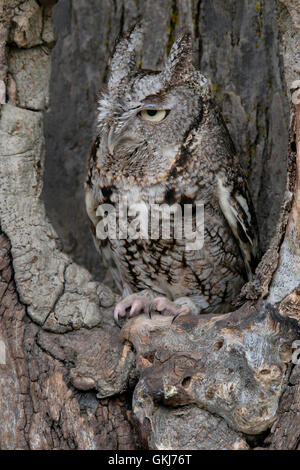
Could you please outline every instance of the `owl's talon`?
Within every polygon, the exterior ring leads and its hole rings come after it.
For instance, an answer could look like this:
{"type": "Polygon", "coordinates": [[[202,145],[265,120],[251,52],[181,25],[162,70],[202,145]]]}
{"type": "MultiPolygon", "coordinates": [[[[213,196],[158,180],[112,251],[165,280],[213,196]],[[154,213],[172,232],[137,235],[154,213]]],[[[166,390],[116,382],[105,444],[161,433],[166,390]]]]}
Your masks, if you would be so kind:
{"type": "Polygon", "coordinates": [[[137,299],[133,301],[129,314],[129,317],[131,317],[143,311],[144,307],[143,300],[137,299]]]}
{"type": "Polygon", "coordinates": [[[185,306],[182,306],[178,312],[173,318],[171,322],[172,325],[178,317],[181,316],[186,315],[191,312],[190,311],[189,307],[187,305],[183,305],[185,306]]]}
{"type": "Polygon", "coordinates": [[[148,308],[148,311],[147,312],[150,319],[152,319],[152,309],[153,307],[151,302],[148,308]]]}
{"type": "Polygon", "coordinates": [[[179,311],[177,314],[176,313],[172,319],[171,324],[173,324],[178,317],[182,315],[184,315],[187,313],[179,311]]]}
{"type": "Polygon", "coordinates": [[[119,317],[125,317],[126,313],[126,311],[128,308],[128,307],[127,303],[120,301],[116,306],[114,310],[114,319],[116,323],[120,326],[118,320],[119,322],[119,317]]]}
{"type": "Polygon", "coordinates": [[[121,324],[120,326],[118,319],[119,321],[119,311],[117,310],[117,306],[114,310],[114,319],[116,324],[121,328],[121,324]]]}

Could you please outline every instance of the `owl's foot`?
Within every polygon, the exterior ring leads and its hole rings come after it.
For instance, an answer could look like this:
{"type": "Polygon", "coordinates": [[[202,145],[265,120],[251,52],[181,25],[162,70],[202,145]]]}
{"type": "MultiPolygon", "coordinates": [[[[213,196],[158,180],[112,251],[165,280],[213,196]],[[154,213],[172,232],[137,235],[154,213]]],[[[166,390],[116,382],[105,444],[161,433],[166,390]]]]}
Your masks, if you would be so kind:
{"type": "Polygon", "coordinates": [[[151,317],[152,300],[146,297],[141,296],[137,294],[131,294],[117,304],[114,310],[114,318],[117,324],[120,317],[125,317],[128,313],[128,318],[142,313],[146,313],[151,317]]]}
{"type": "Polygon", "coordinates": [[[185,298],[181,299],[186,303],[180,304],[180,298],[178,303],[174,302],[165,297],[157,297],[153,299],[145,297],[140,294],[131,294],[117,304],[114,311],[114,319],[118,325],[119,317],[123,317],[128,316],[129,318],[142,313],[147,313],[151,319],[151,313],[156,310],[159,313],[163,315],[169,315],[174,317],[173,321],[180,315],[191,313],[191,308],[185,298]]]}
{"type": "Polygon", "coordinates": [[[152,304],[159,313],[166,315],[176,316],[176,317],[180,314],[186,314],[190,312],[189,306],[187,305],[179,305],[175,302],[170,301],[168,298],[164,297],[156,297],[152,302],[152,304]]]}

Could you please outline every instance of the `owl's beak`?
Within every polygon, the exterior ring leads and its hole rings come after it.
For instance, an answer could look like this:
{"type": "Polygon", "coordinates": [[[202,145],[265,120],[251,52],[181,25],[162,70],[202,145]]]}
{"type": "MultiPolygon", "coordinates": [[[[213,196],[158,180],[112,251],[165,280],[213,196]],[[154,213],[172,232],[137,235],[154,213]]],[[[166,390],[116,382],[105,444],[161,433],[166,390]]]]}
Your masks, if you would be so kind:
{"type": "Polygon", "coordinates": [[[124,136],[124,130],[127,128],[123,128],[123,134],[119,135],[116,131],[114,127],[110,127],[110,129],[107,138],[107,147],[110,155],[112,156],[114,155],[114,151],[116,147],[121,145],[128,144],[132,147],[137,147],[142,142],[139,140],[134,136],[126,134],[124,136]]]}
{"type": "Polygon", "coordinates": [[[112,126],[109,131],[107,142],[108,152],[109,150],[110,155],[113,155],[115,145],[114,136],[114,129],[112,126]]]}

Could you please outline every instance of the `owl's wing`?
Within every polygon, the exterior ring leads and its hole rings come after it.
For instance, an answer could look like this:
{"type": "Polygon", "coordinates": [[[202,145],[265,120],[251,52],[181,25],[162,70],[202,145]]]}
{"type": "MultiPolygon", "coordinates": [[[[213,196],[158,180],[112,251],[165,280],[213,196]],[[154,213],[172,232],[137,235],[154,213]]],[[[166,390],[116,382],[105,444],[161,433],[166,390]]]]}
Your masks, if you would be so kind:
{"type": "Polygon", "coordinates": [[[85,185],[85,201],[87,213],[91,223],[91,228],[94,242],[96,247],[99,252],[105,267],[110,270],[114,281],[120,291],[124,290],[123,289],[122,277],[119,270],[118,265],[115,261],[114,254],[109,243],[108,239],[101,239],[96,236],[97,225],[101,221],[101,217],[96,214],[98,206],[106,202],[104,195],[101,199],[101,191],[99,191],[99,197],[96,201],[93,190],[92,173],[94,166],[93,164],[96,160],[96,153],[98,149],[100,139],[97,137],[91,148],[89,159],[89,167],[88,176],[85,185]]]}
{"type": "Polygon", "coordinates": [[[103,261],[104,267],[110,270],[114,281],[119,291],[123,291],[123,286],[122,277],[117,264],[115,260],[114,254],[109,243],[108,239],[100,239],[96,236],[96,232],[97,224],[101,221],[101,217],[96,215],[97,206],[95,203],[92,193],[91,189],[86,183],[85,194],[86,208],[89,218],[91,222],[91,226],[93,238],[95,245],[103,261]]]}
{"type": "Polygon", "coordinates": [[[237,241],[243,257],[248,277],[250,280],[258,263],[259,251],[258,235],[256,219],[251,199],[245,182],[242,177],[237,178],[235,182],[231,182],[224,176],[222,177],[217,177],[217,196],[219,204],[224,216],[230,227],[237,241]]]}

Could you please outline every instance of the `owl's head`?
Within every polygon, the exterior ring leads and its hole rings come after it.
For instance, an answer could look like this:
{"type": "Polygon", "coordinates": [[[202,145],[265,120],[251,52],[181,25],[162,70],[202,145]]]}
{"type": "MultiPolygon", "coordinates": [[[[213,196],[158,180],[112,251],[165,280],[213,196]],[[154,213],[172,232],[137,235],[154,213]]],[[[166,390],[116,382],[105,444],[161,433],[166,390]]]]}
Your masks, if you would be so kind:
{"type": "Polygon", "coordinates": [[[173,161],[187,135],[199,122],[201,118],[203,100],[209,96],[209,86],[206,78],[192,66],[192,52],[191,35],[187,33],[183,34],[174,42],[169,55],[161,71],[142,70],[137,65],[137,51],[141,48],[143,36],[142,27],[136,26],[128,35],[118,42],[110,63],[107,90],[103,92],[99,102],[99,113],[98,118],[101,140],[101,158],[111,165],[117,164],[120,170],[136,171],[149,170],[158,171],[169,166],[173,161]]]}

